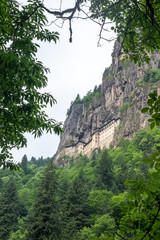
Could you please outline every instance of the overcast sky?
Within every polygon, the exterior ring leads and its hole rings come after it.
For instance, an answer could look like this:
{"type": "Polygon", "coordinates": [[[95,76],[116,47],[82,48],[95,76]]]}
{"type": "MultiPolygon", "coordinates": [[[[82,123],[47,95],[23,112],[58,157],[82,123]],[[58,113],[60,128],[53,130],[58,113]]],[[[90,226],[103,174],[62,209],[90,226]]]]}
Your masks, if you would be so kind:
{"type": "MultiPolygon", "coordinates": [[[[57,28],[53,23],[50,28],[55,31],[59,31],[60,35],[60,39],[57,44],[51,43],[42,43],[37,56],[43,62],[45,66],[50,68],[50,72],[48,75],[48,87],[43,91],[50,92],[54,96],[57,101],[57,104],[46,110],[49,116],[59,121],[64,122],[67,110],[70,106],[71,101],[75,99],[78,93],[79,93],[82,98],[89,90],[93,90],[94,86],[101,84],[103,73],[106,67],[110,66],[111,62],[111,54],[113,50],[114,41],[110,43],[106,42],[102,42],[102,47],[97,47],[99,28],[96,24],[90,21],[79,20],[73,23],[73,42],[69,44],[69,37],[68,22],[65,23],[62,29],[57,28]]],[[[31,135],[27,133],[28,145],[27,147],[20,150],[13,150],[14,159],[20,162],[24,154],[26,154],[29,160],[33,156],[37,158],[42,157],[52,157],[56,152],[59,142],[59,137],[55,135],[45,134],[40,138],[36,139],[31,135]]],[[[51,0],[47,0],[49,4],[51,0]]],[[[70,2],[73,0],[68,0],[66,1],[70,2]]],[[[51,20],[52,16],[48,16],[51,20]]]]}

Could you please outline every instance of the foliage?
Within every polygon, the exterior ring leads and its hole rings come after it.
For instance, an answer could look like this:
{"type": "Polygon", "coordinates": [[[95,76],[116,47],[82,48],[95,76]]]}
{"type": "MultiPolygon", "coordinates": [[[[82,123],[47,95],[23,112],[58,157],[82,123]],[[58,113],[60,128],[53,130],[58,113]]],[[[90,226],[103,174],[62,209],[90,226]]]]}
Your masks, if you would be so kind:
{"type": "Polygon", "coordinates": [[[101,87],[101,85],[97,86],[99,87],[95,86],[93,91],[89,90],[91,91],[88,91],[86,95],[81,99],[79,93],[76,98],[72,103],[71,101],[71,105],[70,107],[67,111],[67,116],[69,116],[71,114],[72,108],[75,104],[84,104],[86,106],[90,105],[88,104],[93,104],[94,100],[96,99],[96,100],[100,99],[101,87]]]}
{"type": "Polygon", "coordinates": [[[109,201],[113,194],[111,191],[103,190],[91,190],[89,194],[88,200],[89,200],[90,211],[91,223],[92,224],[96,221],[97,217],[99,217],[110,212],[111,210],[110,201],[109,201]]]}
{"type": "Polygon", "coordinates": [[[28,160],[26,155],[24,155],[22,159],[21,166],[25,174],[29,173],[28,172],[27,166],[28,160]]]}
{"type": "Polygon", "coordinates": [[[57,186],[57,178],[54,167],[52,163],[50,163],[45,170],[44,174],[41,179],[41,183],[38,190],[33,208],[28,217],[28,221],[27,228],[28,231],[25,239],[30,239],[28,240],[37,239],[58,239],[58,236],[60,231],[58,206],[56,198],[57,186]]]}
{"type": "Polygon", "coordinates": [[[66,236],[63,238],[67,239],[74,238],[76,239],[76,233],[81,229],[86,226],[89,226],[89,210],[88,197],[89,191],[85,183],[84,176],[84,174],[82,170],[80,170],[78,175],[73,182],[68,192],[67,196],[67,200],[65,205],[63,211],[65,211],[64,218],[64,228],[62,236],[66,236]]]}
{"type": "Polygon", "coordinates": [[[81,99],[79,94],[78,94],[74,102],[76,104],[81,103],[81,99]]]}
{"type": "Polygon", "coordinates": [[[18,227],[18,218],[19,214],[18,205],[18,200],[16,186],[13,177],[10,177],[5,186],[4,185],[4,190],[2,196],[0,200],[0,239],[8,240],[8,238],[11,232],[16,230],[18,227]]]}
{"type": "Polygon", "coordinates": [[[123,51],[126,55],[126,59],[129,55],[131,61],[138,62],[140,66],[142,62],[145,61],[149,62],[150,58],[148,53],[152,53],[156,50],[160,50],[160,14],[159,12],[160,4],[157,0],[149,1],[145,1],[141,0],[139,1],[135,1],[125,0],[127,1],[118,0],[114,1],[110,0],[105,1],[103,0],[98,1],[94,0],[90,0],[91,4],[90,10],[92,14],[91,16],[94,20],[99,19],[102,24],[102,28],[108,18],[110,20],[115,24],[111,28],[114,32],[118,34],[118,39],[122,44],[123,51]]]}
{"type": "MultiPolygon", "coordinates": [[[[16,227],[8,237],[10,240],[14,239],[18,240],[27,238],[32,239],[41,239],[42,236],[36,238],[34,234],[41,232],[48,239],[49,228],[54,228],[53,232],[55,233],[54,239],[62,240],[67,239],[75,240],[87,239],[94,240],[99,239],[118,240],[122,239],[117,234],[124,236],[125,239],[132,240],[136,237],[140,239],[140,232],[146,234],[154,218],[156,218],[150,233],[157,237],[159,233],[158,227],[160,223],[160,218],[155,216],[158,211],[159,187],[159,173],[154,169],[149,169],[149,164],[144,163],[142,159],[152,157],[152,153],[159,144],[160,129],[157,127],[152,130],[150,128],[139,131],[131,141],[127,140],[122,140],[119,147],[101,151],[97,154],[94,154],[90,159],[81,155],[72,160],[72,165],[65,167],[46,167],[49,159],[40,158],[37,161],[33,156],[27,164],[28,173],[26,175],[23,170],[14,172],[0,170],[1,181],[3,187],[7,183],[11,176],[16,181],[19,206],[19,216],[16,227]],[[134,230],[132,235],[128,235],[127,230],[133,226],[134,230]],[[51,188],[54,194],[50,194],[50,187],[52,182],[54,182],[51,188]],[[101,180],[99,186],[97,183],[97,179],[101,180]],[[44,218],[49,219],[46,224],[44,218]],[[124,221],[128,221],[124,228],[124,221]],[[26,218],[29,220],[26,226],[26,218]],[[102,179],[98,176],[104,176],[102,179]],[[40,160],[39,164],[35,163],[40,160]],[[128,179],[132,179],[125,183],[128,179]]],[[[1,187],[0,199],[4,194],[5,188],[1,187]]]]}
{"type": "Polygon", "coordinates": [[[49,119],[43,109],[49,104],[52,106],[57,101],[48,93],[42,93],[41,89],[47,85],[47,79],[46,75],[49,71],[49,69],[43,66],[42,62],[37,60],[36,55],[39,45],[37,44],[37,40],[41,41],[56,42],[58,38],[58,32],[51,32],[44,27],[47,23],[47,19],[44,14],[44,10],[40,7],[36,1],[29,0],[26,5],[20,6],[17,0],[10,1],[6,1],[2,0],[0,4],[0,83],[1,87],[0,92],[0,124],[1,128],[0,135],[0,146],[1,150],[0,157],[0,166],[6,167],[12,169],[20,168],[12,163],[12,155],[10,150],[15,147],[18,149],[27,145],[27,141],[24,135],[25,131],[31,133],[36,137],[40,137],[45,129],[48,132],[54,132],[58,134],[62,132],[61,125],[53,119],[49,119]]]}
{"type": "MultiPolygon", "coordinates": [[[[1,238],[8,238],[11,231],[15,231],[10,235],[12,239],[25,237],[27,239],[60,239],[58,201],[61,201],[64,219],[62,225],[62,239],[136,239],[159,239],[160,234],[159,229],[160,220],[159,215],[160,210],[159,181],[160,154],[159,139],[159,128],[157,134],[153,134],[149,140],[149,132],[142,132],[131,141],[122,141],[119,148],[102,152],[89,162],[84,160],[78,164],[74,164],[67,170],[57,170],[63,179],[59,188],[65,187],[65,191],[60,190],[60,194],[66,193],[67,202],[63,196],[58,196],[57,192],[58,184],[56,178],[55,170],[50,165],[42,178],[41,176],[42,167],[38,169],[34,159],[28,168],[32,169],[27,173],[26,160],[23,165],[23,171],[13,175],[18,182],[21,221],[31,208],[32,200],[35,195],[35,188],[41,178],[41,184],[38,191],[33,208],[28,217],[28,233],[17,228],[18,222],[17,200],[15,188],[13,186],[14,181],[9,181],[10,172],[2,173],[2,183],[8,182],[7,188],[2,189],[0,197],[1,205],[0,211],[1,219],[1,238]],[[128,203],[123,208],[123,216],[119,216],[121,212],[120,205],[126,201],[126,191],[128,191],[128,203]],[[144,162],[150,165],[150,173],[146,175],[147,169],[141,161],[145,157],[144,162]],[[123,184],[126,178],[138,177],[127,181],[125,187],[123,184]],[[90,188],[86,188],[85,180],[89,179],[90,188]],[[84,166],[84,170],[79,172],[79,165],[84,166]],[[7,212],[7,222],[3,220],[7,212]],[[64,184],[65,179],[70,186],[64,184]],[[7,201],[13,196],[13,201],[7,201]],[[27,201],[23,201],[25,194],[27,201]],[[108,195],[115,195],[109,199],[108,195]],[[6,211],[8,205],[10,213],[6,211]],[[98,201],[99,196],[102,206],[98,201]],[[156,148],[156,152],[150,153],[156,148]],[[109,192],[101,189],[109,189],[109,192]],[[119,200],[115,205],[115,199],[119,200]],[[22,211],[24,206],[26,212],[22,211]],[[119,228],[117,233],[115,227],[119,228]],[[117,224],[120,219],[120,226],[117,224]],[[26,193],[30,193],[29,197],[26,193]]],[[[26,145],[26,140],[23,132],[30,132],[37,136],[41,136],[44,130],[60,133],[61,129],[54,119],[49,119],[42,109],[46,107],[48,103],[55,104],[55,99],[48,93],[41,94],[39,90],[47,84],[46,74],[48,70],[36,59],[35,55],[39,46],[33,40],[49,41],[58,39],[58,34],[44,29],[47,20],[43,12],[44,6],[37,1],[31,1],[20,9],[17,1],[6,1],[2,0],[0,4],[1,13],[0,20],[0,80],[1,84],[0,99],[1,106],[0,115],[1,132],[0,136],[1,156],[1,166],[15,169],[10,151],[14,147],[20,148],[26,145]]],[[[156,1],[121,1],[102,1],[91,0],[91,9],[93,19],[99,18],[102,22],[102,27],[107,17],[116,24],[111,29],[118,33],[118,39],[122,44],[123,50],[132,61],[137,62],[141,65],[143,61],[149,62],[150,58],[147,54],[160,49],[160,16],[159,11],[160,3],[156,1]]],[[[151,116],[149,120],[151,129],[160,124],[160,98],[155,91],[149,95],[148,106],[142,110],[143,114],[149,111],[151,116]]],[[[101,96],[96,90],[95,93],[90,92],[81,100],[78,95],[74,104],[83,102],[86,106],[101,96]]],[[[159,73],[153,70],[145,74],[144,80],[148,82],[154,82],[159,80],[159,73]]]]}
{"type": "Polygon", "coordinates": [[[87,104],[93,103],[94,99],[100,99],[101,86],[100,84],[98,88],[96,85],[94,89],[92,93],[92,91],[88,91],[86,95],[86,96],[83,97],[82,102],[84,105],[89,105],[87,104]]]}
{"type": "Polygon", "coordinates": [[[15,232],[13,232],[8,240],[24,240],[24,239],[26,232],[24,234],[20,232],[22,231],[18,230],[15,232]]]}
{"type": "Polygon", "coordinates": [[[99,160],[96,171],[97,178],[96,187],[101,190],[107,188],[107,190],[110,190],[112,186],[113,180],[113,171],[112,160],[107,150],[103,150],[105,151],[102,151],[99,157],[99,160]]]}
{"type": "Polygon", "coordinates": [[[160,70],[158,69],[151,69],[147,71],[144,76],[144,81],[146,82],[153,83],[159,81],[160,81],[160,70]]]}
{"type": "Polygon", "coordinates": [[[131,104],[130,102],[127,102],[125,103],[121,106],[119,111],[120,111],[121,114],[127,110],[129,106],[130,108],[131,104]]]}
{"type": "MultiPolygon", "coordinates": [[[[100,237],[100,240],[104,235],[105,234],[110,235],[114,232],[115,224],[114,219],[108,214],[104,214],[104,215],[97,219],[97,220],[93,226],[90,227],[92,228],[85,228],[80,232],[82,240],[92,240],[100,237]]],[[[105,237],[104,239],[106,239],[105,237]]]]}
{"type": "MultiPolygon", "coordinates": [[[[48,8],[43,1],[39,1],[40,7],[46,10],[46,11],[54,16],[57,21],[57,19],[65,20],[69,21],[70,29],[70,37],[69,41],[72,42],[72,21],[76,18],[84,19],[88,18],[92,20],[97,23],[100,27],[99,39],[98,44],[102,40],[110,41],[113,39],[106,38],[103,34],[104,31],[110,32],[107,26],[111,26],[110,29],[117,33],[118,37],[118,41],[122,43],[123,53],[121,50],[120,54],[126,53],[126,58],[130,57],[131,61],[138,62],[140,66],[144,61],[149,62],[150,60],[150,54],[156,50],[160,50],[160,15],[159,11],[160,5],[159,1],[153,0],[145,0],[147,1],[139,0],[140,1],[132,0],[134,1],[126,0],[89,0],[91,1],[83,0],[76,0],[73,7],[64,10],[54,11],[48,8]],[[85,16],[80,14],[81,11],[85,16]],[[89,4],[89,12],[88,9],[88,2],[89,4]]],[[[56,7],[52,6],[50,7],[53,9],[56,7]]]]}
{"type": "Polygon", "coordinates": [[[8,240],[24,240],[25,234],[26,236],[27,230],[25,228],[25,220],[27,219],[23,218],[18,218],[18,223],[19,227],[17,231],[16,232],[12,232],[8,240]]]}
{"type": "Polygon", "coordinates": [[[126,183],[131,186],[131,191],[127,197],[129,201],[127,205],[125,205],[124,210],[124,215],[120,222],[120,230],[119,234],[125,238],[129,236],[132,240],[141,239],[158,239],[160,235],[159,227],[159,223],[160,217],[158,216],[160,211],[160,196],[159,192],[160,182],[160,173],[154,170],[149,174],[147,179],[139,179],[127,180],[126,183]]]}
{"type": "Polygon", "coordinates": [[[150,127],[152,130],[155,126],[159,126],[160,124],[160,95],[159,97],[156,90],[153,91],[153,92],[149,94],[149,98],[147,102],[148,106],[148,107],[143,108],[141,111],[143,113],[149,112],[149,113],[151,117],[151,118],[147,120],[150,122],[150,127]]]}

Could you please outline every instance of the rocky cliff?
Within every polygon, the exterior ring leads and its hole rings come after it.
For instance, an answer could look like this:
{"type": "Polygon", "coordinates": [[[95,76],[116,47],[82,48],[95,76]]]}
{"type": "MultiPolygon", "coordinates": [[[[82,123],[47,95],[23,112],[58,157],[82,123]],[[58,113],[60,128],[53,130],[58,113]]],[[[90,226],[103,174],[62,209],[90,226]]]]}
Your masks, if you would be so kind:
{"type": "Polygon", "coordinates": [[[148,115],[146,114],[141,114],[140,110],[145,106],[148,97],[148,93],[155,89],[160,90],[160,81],[149,80],[149,77],[160,71],[160,55],[156,52],[152,55],[150,64],[144,64],[140,67],[129,61],[122,62],[122,56],[119,55],[120,48],[120,44],[116,41],[112,55],[112,65],[104,71],[100,94],[93,94],[90,102],[80,101],[75,101],[72,105],[64,124],[64,132],[61,137],[55,160],[59,166],[63,164],[65,154],[72,156],[80,153],[90,155],[93,150],[97,148],[109,147],[110,144],[117,147],[118,140],[121,136],[125,138],[132,138],[135,133],[140,129],[146,127],[148,123],[147,121],[148,115]],[[146,73],[149,76],[147,81],[146,73]],[[154,69],[152,73],[151,69],[154,69]]]}

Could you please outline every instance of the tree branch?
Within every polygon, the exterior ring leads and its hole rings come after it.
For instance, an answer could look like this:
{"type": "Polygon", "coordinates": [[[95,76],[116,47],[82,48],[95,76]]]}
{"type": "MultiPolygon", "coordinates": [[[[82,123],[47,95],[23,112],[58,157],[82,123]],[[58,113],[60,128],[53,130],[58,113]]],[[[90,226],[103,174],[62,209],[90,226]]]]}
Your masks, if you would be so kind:
{"type": "Polygon", "coordinates": [[[157,218],[160,211],[160,201],[159,203],[159,207],[157,212],[148,230],[145,234],[141,239],[142,240],[149,234],[157,218]]]}
{"type": "Polygon", "coordinates": [[[47,11],[49,13],[56,16],[56,17],[61,18],[69,19],[73,18],[74,15],[77,10],[80,11],[80,4],[81,0],[77,0],[74,7],[73,8],[69,8],[62,11],[53,11],[44,6],[45,5],[39,2],[41,1],[37,0],[35,1],[39,4],[41,4],[41,7],[47,11]],[[68,14],[71,13],[71,15],[67,17],[68,16],[63,16],[67,14],[68,14]]]}
{"type": "Polygon", "coordinates": [[[127,240],[125,238],[120,235],[116,232],[116,235],[123,239],[123,240],[127,240]]]}

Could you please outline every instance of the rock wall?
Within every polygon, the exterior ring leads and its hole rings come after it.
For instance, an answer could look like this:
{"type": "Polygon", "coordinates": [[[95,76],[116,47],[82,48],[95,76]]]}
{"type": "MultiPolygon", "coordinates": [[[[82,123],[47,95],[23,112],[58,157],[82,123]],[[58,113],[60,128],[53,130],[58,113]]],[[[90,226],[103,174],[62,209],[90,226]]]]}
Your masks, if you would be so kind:
{"type": "Polygon", "coordinates": [[[122,56],[119,55],[120,48],[120,44],[116,41],[112,55],[112,63],[110,67],[105,69],[103,76],[100,99],[94,98],[92,103],[86,106],[86,105],[82,103],[74,104],[69,115],[66,119],[64,125],[64,132],[61,137],[55,160],[58,165],[63,165],[64,155],[75,156],[80,153],[90,155],[94,149],[107,147],[108,148],[111,142],[116,147],[119,137],[132,138],[137,131],[138,130],[147,126],[148,122],[147,123],[148,114],[141,114],[140,110],[145,106],[148,97],[148,93],[155,89],[160,90],[160,81],[153,84],[142,82],[142,80],[147,69],[160,67],[160,54],[156,52],[151,56],[151,61],[149,65],[145,64],[145,63],[140,67],[129,61],[122,62],[122,56]]]}

